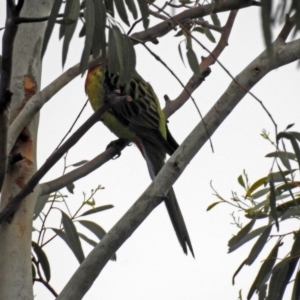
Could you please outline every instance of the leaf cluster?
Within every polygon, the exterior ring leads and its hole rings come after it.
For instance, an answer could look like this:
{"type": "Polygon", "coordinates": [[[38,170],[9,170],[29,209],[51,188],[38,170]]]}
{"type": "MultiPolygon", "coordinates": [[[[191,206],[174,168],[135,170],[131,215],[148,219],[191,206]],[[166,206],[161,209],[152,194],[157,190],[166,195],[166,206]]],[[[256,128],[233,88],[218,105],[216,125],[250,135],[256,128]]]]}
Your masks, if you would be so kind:
{"type": "MultiPolygon", "coordinates": [[[[32,242],[32,265],[33,283],[37,281],[43,283],[52,293],[52,289],[49,283],[51,279],[51,267],[45,249],[46,245],[58,236],[62,239],[72,252],[80,264],[84,261],[85,255],[82,246],[82,241],[93,247],[95,247],[106,234],[106,231],[98,224],[85,218],[88,216],[113,208],[113,205],[107,205],[95,206],[96,202],[94,197],[97,192],[104,188],[99,186],[93,190],[88,198],[84,193],[84,198],[79,207],[75,213],[71,213],[67,203],[68,196],[58,191],[50,195],[41,196],[37,201],[34,216],[34,230],[36,238],[32,242]],[[58,210],[61,215],[61,219],[55,227],[48,227],[49,216],[58,210]],[[90,237],[80,231],[84,228],[87,229],[94,237],[90,237]],[[85,208],[89,208],[84,211],[81,211],[85,208]]],[[[116,261],[116,253],[110,259],[116,261]]]]}
{"type": "Polygon", "coordinates": [[[101,54],[102,63],[106,64],[108,59],[108,65],[112,71],[120,72],[122,80],[130,80],[135,68],[135,54],[132,42],[124,32],[119,22],[115,21],[115,9],[117,12],[118,16],[125,25],[130,26],[130,23],[127,10],[131,13],[133,19],[137,19],[139,10],[145,30],[149,24],[149,12],[146,0],[138,0],[138,7],[133,0],[120,1],[106,0],[55,0],[49,17],[42,48],[42,57],[45,53],[55,25],[59,24],[59,38],[63,39],[62,58],[62,66],[65,64],[69,50],[70,43],[72,39],[78,22],[82,22],[82,27],[80,31],[79,36],[84,38],[84,46],[80,63],[80,70],[82,74],[87,70],[90,56],[97,57],[101,54]],[[109,57],[107,55],[107,45],[109,50],[109,57]]]}
{"type": "Polygon", "coordinates": [[[252,184],[250,184],[246,172],[238,177],[238,183],[244,190],[244,195],[240,198],[235,192],[230,200],[226,200],[216,192],[219,201],[211,204],[208,208],[209,210],[221,203],[229,204],[244,212],[245,217],[252,220],[243,226],[234,218],[235,224],[242,229],[228,241],[229,253],[234,251],[256,237],[256,241],[245,260],[241,264],[233,276],[233,282],[237,275],[245,265],[251,265],[259,256],[264,248],[266,252],[273,240],[273,247],[267,256],[265,257],[248,293],[247,299],[251,299],[255,292],[258,294],[259,299],[274,299],[279,300],[283,299],[286,289],[289,284],[294,284],[293,289],[292,300],[299,299],[300,293],[300,287],[299,283],[300,273],[299,269],[300,247],[300,234],[299,227],[294,228],[289,232],[281,232],[280,228],[280,224],[287,221],[300,219],[300,181],[298,180],[300,168],[300,132],[286,131],[277,134],[276,143],[271,141],[268,134],[264,131],[262,135],[265,139],[269,140],[275,146],[276,150],[266,155],[267,158],[272,158],[272,165],[271,170],[268,175],[258,179],[252,184]],[[293,241],[288,253],[279,255],[280,246],[292,235],[293,241]],[[277,233],[272,235],[272,231],[277,229],[277,233]],[[258,224],[265,221],[264,226],[258,224]]]}

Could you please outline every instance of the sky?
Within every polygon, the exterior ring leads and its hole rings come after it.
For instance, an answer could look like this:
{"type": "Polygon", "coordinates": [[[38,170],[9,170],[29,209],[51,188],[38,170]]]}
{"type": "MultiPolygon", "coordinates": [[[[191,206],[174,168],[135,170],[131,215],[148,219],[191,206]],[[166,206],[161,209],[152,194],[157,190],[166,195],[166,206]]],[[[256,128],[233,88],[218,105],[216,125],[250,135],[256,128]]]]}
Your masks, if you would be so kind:
{"type": "MultiPolygon", "coordinates": [[[[175,184],[174,188],[188,228],[195,252],[195,260],[191,255],[185,256],[178,243],[164,205],[157,208],[117,252],[117,261],[108,263],[84,298],[88,300],[97,299],[107,300],[118,299],[170,299],[174,300],[185,299],[238,299],[238,293],[241,288],[244,300],[262,261],[268,254],[268,249],[262,253],[252,267],[244,267],[236,279],[235,286],[231,284],[232,275],[251,250],[247,245],[228,255],[227,241],[239,230],[232,222],[232,207],[222,204],[207,212],[207,206],[217,200],[210,186],[210,181],[221,196],[228,199],[234,190],[241,196],[243,192],[236,179],[245,169],[252,183],[259,178],[266,176],[271,166],[271,160],[263,157],[275,149],[259,135],[265,128],[274,141],[274,126],[258,102],[247,95],[212,136],[213,154],[208,142],[198,153],[175,184]]],[[[68,206],[74,212],[83,200],[83,193],[88,194],[99,185],[106,187],[95,195],[97,205],[113,204],[115,208],[97,214],[89,219],[98,222],[107,232],[138,198],[150,183],[147,166],[135,145],[124,149],[120,158],[113,160],[76,183],[74,196],[63,188],[62,193],[68,196],[68,206]]],[[[53,97],[41,111],[38,141],[38,165],[42,164],[53,151],[72,124],[87,98],[84,92],[84,78],[79,76],[53,97]]],[[[251,90],[261,100],[271,113],[278,126],[278,130],[284,130],[288,124],[295,123],[293,130],[299,131],[299,103],[298,98],[300,87],[295,84],[298,78],[297,62],[270,73],[251,90]]],[[[236,77],[264,48],[258,7],[239,11],[227,47],[219,60],[236,77]]],[[[140,46],[136,46],[137,60],[137,71],[152,85],[163,105],[163,97],[166,93],[173,100],[182,90],[172,75],[140,46]]],[[[59,293],[78,266],[77,259],[61,239],[57,238],[45,247],[52,269],[51,284],[59,293]]],[[[99,122],[68,153],[66,164],[70,165],[85,159],[90,160],[105,149],[108,143],[116,138],[99,122]]],[[[227,88],[232,79],[216,64],[211,67],[212,73],[193,95],[203,115],[210,109],[227,88]]],[[[158,45],[147,45],[166,62],[185,84],[193,72],[182,64],[178,51],[178,44],[183,38],[173,38],[174,32],[170,32],[166,38],[160,38],[158,45]]],[[[169,129],[180,144],[201,119],[191,101],[169,119],[169,129]]],[[[53,34],[44,59],[42,74],[42,89],[63,72],[61,64],[61,43],[56,29],[53,34]]],[[[74,65],[80,59],[83,42],[75,34],[64,70],[74,65]]],[[[53,299],[52,295],[37,282],[34,289],[36,299],[53,299]]],[[[48,181],[61,175],[63,171],[63,159],[45,177],[42,181],[48,181]]],[[[91,107],[87,106],[79,120],[76,129],[93,113],[91,107]]],[[[59,211],[53,211],[50,226],[59,226],[61,216],[59,211]]],[[[198,39],[211,50],[214,46],[203,35],[197,34],[198,39]]],[[[4,27],[4,0],[0,5],[0,27],[4,27]]],[[[195,46],[198,58],[208,55],[203,50],[195,46]]],[[[228,14],[224,13],[218,15],[223,25],[228,14]]],[[[86,255],[92,249],[82,242],[86,255]]],[[[249,221],[241,216],[243,224],[249,221]]],[[[81,232],[86,232],[77,225],[81,232]]]]}

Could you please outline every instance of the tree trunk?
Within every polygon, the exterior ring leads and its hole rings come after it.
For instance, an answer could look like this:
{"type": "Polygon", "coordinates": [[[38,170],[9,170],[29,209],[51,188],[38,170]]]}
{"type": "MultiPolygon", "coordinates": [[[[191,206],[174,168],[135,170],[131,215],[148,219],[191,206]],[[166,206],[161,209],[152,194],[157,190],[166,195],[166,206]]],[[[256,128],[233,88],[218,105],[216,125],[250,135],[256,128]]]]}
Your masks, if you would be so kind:
{"type": "MultiPolygon", "coordinates": [[[[4,223],[0,227],[0,299],[33,299],[31,261],[31,242],[32,222],[33,212],[36,200],[36,194],[34,191],[21,205],[13,217],[10,223],[4,223]]],[[[19,25],[17,35],[14,42],[13,61],[13,65],[11,77],[11,90],[13,94],[10,110],[9,121],[11,123],[28,100],[29,98],[40,90],[41,74],[41,62],[40,55],[46,23],[47,22],[29,23],[19,25]]],[[[37,115],[29,121],[28,124],[20,135],[10,155],[14,163],[11,162],[8,167],[1,195],[0,211],[1,211],[20,190],[36,170],[36,153],[37,135],[39,116],[37,115]]],[[[26,0],[21,12],[21,17],[39,17],[49,15],[53,0],[26,0]]]]}

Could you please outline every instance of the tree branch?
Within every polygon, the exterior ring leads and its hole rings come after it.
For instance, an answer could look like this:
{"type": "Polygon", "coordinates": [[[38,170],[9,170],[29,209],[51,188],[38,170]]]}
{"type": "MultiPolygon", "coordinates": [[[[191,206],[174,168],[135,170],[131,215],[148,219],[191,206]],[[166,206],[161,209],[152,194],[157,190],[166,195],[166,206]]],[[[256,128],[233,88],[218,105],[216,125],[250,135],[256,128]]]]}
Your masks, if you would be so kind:
{"type": "Polygon", "coordinates": [[[13,46],[15,37],[17,33],[18,27],[14,20],[19,14],[22,8],[24,1],[20,0],[16,7],[13,1],[7,1],[7,15],[4,34],[3,36],[2,51],[2,57],[0,83],[0,191],[1,191],[3,183],[7,168],[7,149],[6,149],[8,133],[8,117],[9,113],[8,110],[11,100],[12,94],[10,90],[10,85],[12,66],[13,46]]]}
{"type": "MultiPolygon", "coordinates": [[[[92,160],[88,162],[82,166],[66,174],[51,181],[39,184],[40,190],[40,195],[49,194],[58,190],[79,179],[87,175],[95,170],[110,160],[118,154],[117,150],[113,147],[108,147],[105,151],[97,156],[92,160]]],[[[127,143],[123,143],[123,145],[118,147],[118,151],[122,151],[127,145],[127,143]]]]}
{"type": "Polygon", "coordinates": [[[122,96],[110,94],[106,96],[105,102],[110,101],[102,106],[99,110],[95,111],[93,115],[79,128],[71,135],[69,139],[56,150],[50,156],[37,172],[34,174],[21,190],[0,213],[0,224],[6,220],[10,219],[24,199],[27,196],[31,193],[42,178],[53,166],[70,148],[76,144],[79,140],[95,123],[101,119],[101,115],[107,110],[114,105],[117,105],[125,101],[132,101],[126,96],[122,96]]]}
{"type": "Polygon", "coordinates": [[[203,77],[198,77],[200,76],[193,75],[189,80],[184,89],[178,97],[172,101],[167,102],[165,107],[163,111],[165,112],[166,118],[168,118],[184,105],[190,97],[193,92],[200,86],[205,79],[205,73],[209,68],[214,63],[224,50],[228,43],[229,38],[234,22],[236,16],[238,12],[237,10],[230,12],[228,19],[226,23],[222,29],[222,33],[220,39],[218,43],[214,49],[209,56],[203,59],[199,66],[201,73],[202,71],[203,77]]]}
{"type": "Polygon", "coordinates": [[[287,17],[284,25],[282,29],[277,38],[278,39],[280,39],[282,41],[286,41],[287,38],[294,26],[295,26],[296,14],[293,15],[293,16],[289,18],[287,15],[287,17]]]}
{"type": "Polygon", "coordinates": [[[172,185],[177,179],[194,156],[202,147],[208,139],[204,124],[204,122],[211,136],[235,107],[253,86],[272,70],[297,60],[300,58],[300,39],[286,44],[274,42],[272,46],[276,60],[270,59],[267,49],[263,52],[242,71],[231,83],[227,89],[201,122],[195,128],[176,151],[156,177],[149,187],[112,229],[108,232],[102,240],[91,252],[77,270],[58,297],[57,300],[68,299],[79,300],[83,297],[108,261],[111,256],[131,235],[136,229],[151,212],[163,199],[172,185]],[[236,85],[237,80],[240,84],[236,85]]]}
{"type": "MultiPolygon", "coordinates": [[[[22,110],[18,115],[10,126],[8,132],[7,153],[10,153],[18,137],[24,128],[38,111],[42,108],[45,103],[59,91],[76,77],[80,74],[80,64],[76,64],[76,65],[70,68],[62,74],[40,92],[31,97],[22,110]]],[[[89,64],[89,68],[90,68],[96,65],[100,62],[100,58],[92,59],[89,64]]]]}
{"type": "Polygon", "coordinates": [[[183,23],[187,20],[196,18],[203,17],[212,13],[216,13],[225,11],[229,11],[238,9],[248,7],[253,5],[253,1],[249,0],[227,0],[223,1],[219,1],[217,5],[214,1],[212,4],[203,5],[188,9],[169,19],[147,29],[147,30],[136,33],[130,36],[135,39],[134,44],[139,43],[136,41],[141,41],[143,42],[155,40],[157,38],[166,34],[170,31],[180,23],[183,23]]]}

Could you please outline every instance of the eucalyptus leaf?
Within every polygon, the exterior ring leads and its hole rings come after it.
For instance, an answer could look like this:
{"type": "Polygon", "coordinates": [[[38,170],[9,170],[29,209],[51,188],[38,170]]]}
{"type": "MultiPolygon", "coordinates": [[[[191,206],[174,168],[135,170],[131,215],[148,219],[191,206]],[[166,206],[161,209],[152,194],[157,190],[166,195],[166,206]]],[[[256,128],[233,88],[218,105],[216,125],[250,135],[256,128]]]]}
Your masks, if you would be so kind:
{"type": "Polygon", "coordinates": [[[38,197],[36,202],[34,211],[34,215],[33,219],[35,220],[39,215],[42,211],[46,204],[50,196],[50,194],[45,194],[47,195],[43,195],[38,197]]]}
{"type": "Polygon", "coordinates": [[[65,232],[69,242],[69,246],[73,252],[80,264],[81,263],[82,263],[85,258],[82,248],[77,231],[75,226],[72,221],[64,212],[60,212],[62,213],[62,221],[65,232]]]}
{"type": "Polygon", "coordinates": [[[102,205],[104,206],[97,207],[89,210],[85,212],[79,216],[77,217],[80,217],[92,214],[106,210],[110,209],[114,207],[113,205],[102,205]]]}
{"type": "Polygon", "coordinates": [[[44,251],[43,250],[36,242],[32,241],[32,247],[36,255],[37,255],[38,261],[40,264],[44,273],[45,277],[47,282],[49,282],[51,278],[51,274],[50,265],[47,257],[44,251]]]}

